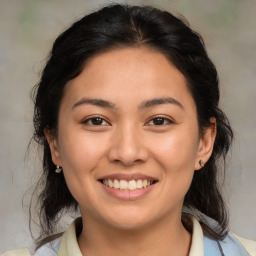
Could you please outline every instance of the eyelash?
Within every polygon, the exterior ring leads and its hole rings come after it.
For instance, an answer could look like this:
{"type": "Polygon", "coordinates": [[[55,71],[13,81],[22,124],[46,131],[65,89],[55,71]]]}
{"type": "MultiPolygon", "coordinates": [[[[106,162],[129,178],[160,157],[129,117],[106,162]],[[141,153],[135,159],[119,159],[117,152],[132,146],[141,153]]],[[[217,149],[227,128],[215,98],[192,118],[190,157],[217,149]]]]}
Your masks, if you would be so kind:
{"type": "MultiPolygon", "coordinates": [[[[146,125],[153,126],[163,126],[173,124],[174,122],[168,118],[167,118],[163,116],[156,116],[152,118],[147,122],[146,121],[146,125]],[[159,119],[165,123],[162,124],[149,124],[152,122],[157,121],[155,120],[159,119]]],[[[103,118],[99,116],[95,116],[86,119],[81,122],[86,125],[97,126],[107,126],[111,124],[108,122],[103,118]],[[93,124],[93,119],[95,122],[97,118],[101,123],[99,124],[93,124]],[[102,125],[102,121],[103,122],[107,123],[104,125],[102,125]]]]}
{"type": "Polygon", "coordinates": [[[97,126],[106,126],[110,125],[109,122],[108,122],[103,118],[100,116],[95,116],[88,118],[82,121],[82,123],[86,125],[97,126]],[[105,125],[99,124],[99,125],[91,123],[94,121],[92,120],[97,120],[95,119],[100,119],[101,121],[106,123],[105,125]]]}
{"type": "Polygon", "coordinates": [[[161,126],[170,125],[174,123],[171,119],[167,118],[164,116],[163,116],[159,115],[161,116],[156,116],[150,119],[146,124],[156,126],[161,126]],[[156,120],[159,119],[160,119],[165,123],[163,124],[150,124],[150,122],[154,122],[152,121],[156,120]]]}

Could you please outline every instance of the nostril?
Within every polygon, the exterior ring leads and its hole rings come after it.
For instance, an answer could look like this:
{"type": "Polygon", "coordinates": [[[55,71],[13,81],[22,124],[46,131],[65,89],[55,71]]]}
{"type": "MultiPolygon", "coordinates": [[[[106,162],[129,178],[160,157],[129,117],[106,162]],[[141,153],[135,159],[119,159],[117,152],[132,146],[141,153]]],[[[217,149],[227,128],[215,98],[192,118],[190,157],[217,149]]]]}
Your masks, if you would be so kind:
{"type": "Polygon", "coordinates": [[[116,138],[113,139],[112,144],[107,154],[108,158],[112,163],[121,164],[127,166],[131,166],[138,163],[147,161],[148,157],[148,153],[146,149],[140,142],[140,140],[135,138],[131,137],[129,130],[128,132],[124,133],[124,137],[123,140],[116,138]]]}

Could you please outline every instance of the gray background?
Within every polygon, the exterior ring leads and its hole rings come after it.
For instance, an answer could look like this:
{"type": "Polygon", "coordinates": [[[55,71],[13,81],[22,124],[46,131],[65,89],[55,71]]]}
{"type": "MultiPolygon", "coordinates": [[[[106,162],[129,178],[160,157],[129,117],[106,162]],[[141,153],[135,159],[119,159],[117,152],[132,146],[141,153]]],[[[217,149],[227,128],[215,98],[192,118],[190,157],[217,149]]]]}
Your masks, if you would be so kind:
{"type": "MultiPolygon", "coordinates": [[[[39,79],[39,72],[43,69],[45,59],[55,37],[76,19],[82,16],[89,11],[96,9],[101,5],[110,1],[62,0],[37,0],[0,0],[0,144],[0,206],[0,253],[7,250],[30,245],[31,240],[28,228],[28,204],[32,186],[40,174],[40,167],[36,149],[32,147],[27,155],[26,153],[28,144],[33,131],[32,126],[32,104],[29,97],[29,93],[32,87],[39,79]],[[22,206],[22,201],[25,191],[24,206],[22,206]]],[[[256,239],[256,173],[255,169],[256,161],[255,147],[256,143],[256,135],[255,131],[256,123],[256,83],[256,21],[255,17],[256,1],[244,0],[223,1],[219,0],[207,0],[153,1],[126,1],[130,3],[145,3],[154,5],[176,13],[182,13],[190,22],[191,26],[202,34],[211,57],[217,66],[220,76],[222,97],[221,102],[222,107],[230,119],[235,132],[236,139],[232,152],[232,156],[227,174],[224,191],[230,211],[231,230],[250,239],[256,239]]]]}

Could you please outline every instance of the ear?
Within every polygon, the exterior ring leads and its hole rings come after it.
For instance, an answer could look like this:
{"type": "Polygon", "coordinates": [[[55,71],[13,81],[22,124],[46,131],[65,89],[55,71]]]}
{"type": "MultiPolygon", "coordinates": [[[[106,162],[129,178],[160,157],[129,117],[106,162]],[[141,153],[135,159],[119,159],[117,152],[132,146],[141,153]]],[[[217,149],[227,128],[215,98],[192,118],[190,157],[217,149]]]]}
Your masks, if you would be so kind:
{"type": "Polygon", "coordinates": [[[44,129],[44,133],[50,148],[52,160],[55,165],[62,166],[59,152],[57,140],[53,135],[51,130],[48,129],[44,129]]]}
{"type": "Polygon", "coordinates": [[[196,170],[200,170],[202,167],[199,162],[201,159],[204,163],[204,164],[208,161],[212,153],[215,139],[216,137],[216,121],[215,117],[210,119],[211,125],[205,129],[204,130],[199,142],[199,144],[196,159],[194,169],[196,170]]]}

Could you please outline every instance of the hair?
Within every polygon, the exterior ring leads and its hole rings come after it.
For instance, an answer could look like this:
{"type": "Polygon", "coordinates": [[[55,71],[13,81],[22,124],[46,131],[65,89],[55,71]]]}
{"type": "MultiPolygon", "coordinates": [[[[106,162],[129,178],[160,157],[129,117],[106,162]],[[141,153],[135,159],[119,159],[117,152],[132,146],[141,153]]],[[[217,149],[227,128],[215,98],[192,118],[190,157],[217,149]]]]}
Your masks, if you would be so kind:
{"type": "Polygon", "coordinates": [[[167,57],[186,78],[188,88],[196,104],[199,131],[203,135],[204,129],[212,125],[210,120],[213,116],[216,120],[216,127],[217,133],[212,154],[210,158],[201,171],[195,172],[193,178],[192,183],[185,197],[184,206],[198,217],[207,235],[215,239],[222,239],[227,235],[228,221],[228,216],[224,201],[221,194],[218,181],[219,174],[224,174],[226,157],[233,138],[233,133],[227,118],[218,106],[219,102],[219,80],[215,66],[209,58],[202,38],[199,34],[191,29],[187,21],[182,17],[178,18],[168,12],[147,6],[133,6],[116,4],[107,6],[80,19],[58,37],[54,43],[41,77],[40,81],[34,88],[32,97],[34,102],[34,126],[35,130],[33,138],[43,149],[43,172],[39,183],[40,193],[38,198],[40,226],[40,235],[37,241],[38,246],[45,242],[45,237],[54,234],[56,224],[65,211],[77,210],[78,204],[71,194],[66,184],[63,173],[56,175],[55,171],[56,167],[52,161],[50,149],[44,133],[45,129],[49,129],[54,137],[57,133],[59,108],[62,98],[64,88],[68,81],[78,76],[86,65],[86,61],[98,54],[119,48],[134,47],[132,48],[147,47],[160,52],[167,57]],[[218,229],[210,228],[204,216],[208,217],[218,223],[218,229]]]}

